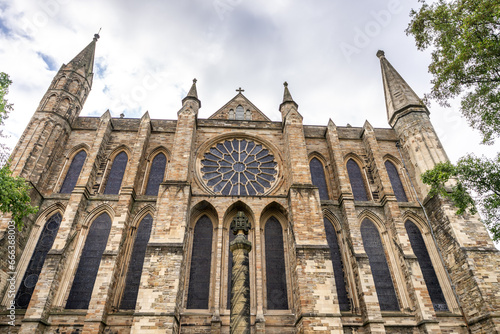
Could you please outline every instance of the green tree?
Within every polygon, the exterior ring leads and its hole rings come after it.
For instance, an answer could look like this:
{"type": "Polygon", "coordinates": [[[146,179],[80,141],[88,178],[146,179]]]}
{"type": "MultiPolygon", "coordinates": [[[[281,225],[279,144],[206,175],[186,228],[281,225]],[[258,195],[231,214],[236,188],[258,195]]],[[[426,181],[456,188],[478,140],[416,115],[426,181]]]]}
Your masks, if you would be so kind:
{"type": "MultiPolygon", "coordinates": [[[[4,144],[0,144],[0,211],[4,213],[11,213],[14,221],[20,231],[23,226],[22,219],[30,214],[36,213],[39,209],[30,205],[31,200],[29,196],[29,192],[31,188],[27,182],[22,177],[13,177],[10,168],[9,162],[7,161],[8,155],[8,149],[4,144]]],[[[5,96],[9,93],[9,87],[12,82],[6,73],[0,72],[0,126],[4,125],[4,120],[8,117],[8,113],[13,110],[13,106],[7,100],[5,96]]],[[[5,138],[1,129],[0,130],[0,138],[5,138]]]]}
{"type": "Polygon", "coordinates": [[[471,127],[480,131],[483,137],[483,143],[492,143],[500,134],[500,66],[500,0],[439,0],[429,5],[423,0],[422,6],[418,11],[412,10],[410,14],[411,20],[407,29],[406,33],[415,37],[417,49],[422,50],[432,47],[432,60],[428,71],[433,75],[431,92],[425,98],[432,99],[445,106],[449,106],[449,99],[461,97],[461,112],[471,127]]]}
{"type": "MultiPolygon", "coordinates": [[[[411,20],[406,31],[407,35],[413,35],[419,50],[432,49],[432,60],[428,71],[433,75],[431,92],[426,95],[426,100],[432,99],[444,106],[449,106],[449,99],[459,98],[461,102],[460,111],[471,127],[480,131],[483,143],[491,145],[500,134],[500,0],[438,0],[430,4],[420,0],[423,6],[418,10],[412,10],[410,14],[411,20]]],[[[494,159],[480,158],[470,155],[463,157],[454,165],[448,162],[439,164],[421,176],[424,183],[431,185],[431,195],[439,194],[452,200],[458,209],[457,214],[476,213],[478,207],[482,211],[483,221],[493,235],[494,240],[500,240],[500,154],[494,159]],[[476,206],[470,192],[474,194],[476,206]],[[451,188],[444,185],[452,183],[451,188]]]]}
{"type": "Polygon", "coordinates": [[[457,214],[462,214],[466,213],[475,214],[478,206],[481,210],[483,221],[492,234],[494,241],[500,241],[500,154],[494,159],[478,158],[471,154],[461,158],[455,166],[449,162],[441,163],[437,164],[433,169],[429,170],[422,174],[422,178],[423,182],[431,186],[430,196],[439,194],[452,200],[457,208],[457,214]],[[472,191],[475,195],[475,202],[469,192],[472,191]],[[451,182],[452,186],[448,186],[451,182]]]}

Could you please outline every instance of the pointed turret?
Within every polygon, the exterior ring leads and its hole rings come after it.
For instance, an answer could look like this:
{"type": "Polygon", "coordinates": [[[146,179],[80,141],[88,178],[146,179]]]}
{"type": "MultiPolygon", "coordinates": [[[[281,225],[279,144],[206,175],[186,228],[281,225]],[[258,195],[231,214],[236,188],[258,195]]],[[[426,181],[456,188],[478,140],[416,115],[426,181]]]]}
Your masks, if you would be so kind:
{"type": "Polygon", "coordinates": [[[412,112],[424,112],[429,114],[428,110],[421,100],[406,82],[385,57],[384,51],[379,50],[377,53],[381,63],[381,67],[384,89],[388,120],[390,125],[393,126],[400,117],[412,112]]]}
{"type": "Polygon", "coordinates": [[[92,85],[93,69],[95,54],[96,43],[100,36],[97,34],[95,34],[93,40],[76,56],[66,65],[63,65],[63,69],[76,71],[89,81],[89,84],[92,85]]]}
{"type": "Polygon", "coordinates": [[[287,103],[291,103],[295,105],[295,108],[298,108],[298,104],[294,101],[288,88],[288,83],[285,81],[283,85],[284,85],[284,92],[283,101],[281,105],[283,105],[287,103]]]}
{"type": "Polygon", "coordinates": [[[193,100],[198,103],[198,108],[201,108],[201,102],[198,98],[196,85],[197,79],[193,79],[193,83],[186,97],[182,100],[182,104],[184,105],[188,100],[193,100]]]}

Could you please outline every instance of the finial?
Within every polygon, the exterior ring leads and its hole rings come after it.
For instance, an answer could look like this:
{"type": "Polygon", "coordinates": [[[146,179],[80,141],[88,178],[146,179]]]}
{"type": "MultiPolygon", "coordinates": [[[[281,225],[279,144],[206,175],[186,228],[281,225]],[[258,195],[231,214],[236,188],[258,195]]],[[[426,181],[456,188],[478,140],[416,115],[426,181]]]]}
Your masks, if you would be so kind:
{"type": "Polygon", "coordinates": [[[247,235],[248,231],[251,227],[251,225],[248,219],[242,211],[238,211],[236,217],[233,218],[230,228],[233,230],[233,234],[238,234],[238,231],[242,230],[245,235],[247,235]]]}
{"type": "Polygon", "coordinates": [[[286,87],[288,86],[288,85],[287,81],[286,81],[282,84],[286,87]]]}
{"type": "Polygon", "coordinates": [[[377,57],[380,58],[385,57],[385,52],[382,50],[378,50],[376,54],[377,57]]]}
{"type": "Polygon", "coordinates": [[[94,34],[94,41],[97,41],[100,37],[100,35],[99,34],[102,28],[100,28],[98,32],[99,33],[94,34]]]}
{"type": "Polygon", "coordinates": [[[195,77],[193,80],[193,83],[196,83],[197,81],[197,79],[195,77]]]}
{"type": "Polygon", "coordinates": [[[236,91],[240,93],[244,92],[245,90],[240,87],[236,90],[236,91]]]}
{"type": "Polygon", "coordinates": [[[121,117],[119,118],[124,118],[125,114],[123,113],[122,112],[119,116],[121,117]]]}

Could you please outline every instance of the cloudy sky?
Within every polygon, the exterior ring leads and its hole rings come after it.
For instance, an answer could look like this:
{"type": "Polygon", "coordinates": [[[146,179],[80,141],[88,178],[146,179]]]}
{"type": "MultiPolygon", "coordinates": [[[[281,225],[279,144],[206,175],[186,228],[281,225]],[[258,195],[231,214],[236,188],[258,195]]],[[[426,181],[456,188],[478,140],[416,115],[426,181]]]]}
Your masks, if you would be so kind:
{"type": "MultiPolygon", "coordinates": [[[[246,96],[274,121],[281,120],[278,108],[282,98],[284,80],[288,81],[290,90],[304,118],[304,124],[326,125],[330,117],[338,125],[362,126],[367,118],[374,127],[388,127],[379,62],[375,55],[378,49],[383,49],[388,59],[420,96],[430,90],[430,75],[426,72],[431,55],[416,50],[413,38],[403,33],[409,21],[409,9],[419,7],[417,0],[298,1],[284,0],[195,0],[173,1],[147,0],[142,1],[52,0],[0,0],[0,70],[10,74],[13,82],[8,98],[16,108],[6,123],[6,132],[12,136],[6,141],[13,147],[61,64],[67,63],[92,40],[93,35],[102,27],[96,53],[94,85],[81,115],[99,116],[109,108],[115,118],[122,112],[128,117],[139,117],[148,110],[152,118],[174,119],[193,78],[198,78],[198,93],[203,105],[198,117],[207,118],[236,94],[235,89],[242,87],[246,96]]],[[[430,107],[432,121],[452,162],[469,151],[491,157],[500,150],[498,146],[481,146],[479,135],[470,130],[456,108],[442,109],[434,102],[430,107]]]]}

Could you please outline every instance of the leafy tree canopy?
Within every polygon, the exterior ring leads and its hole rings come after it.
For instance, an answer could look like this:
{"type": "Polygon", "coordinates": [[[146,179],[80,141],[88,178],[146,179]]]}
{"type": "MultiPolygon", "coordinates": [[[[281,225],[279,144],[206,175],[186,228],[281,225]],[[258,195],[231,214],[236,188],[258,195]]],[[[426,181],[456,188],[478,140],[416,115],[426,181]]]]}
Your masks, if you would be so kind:
{"type": "Polygon", "coordinates": [[[449,100],[456,97],[461,97],[461,111],[471,127],[479,130],[482,134],[484,143],[491,144],[500,134],[500,70],[500,0],[439,0],[429,4],[422,0],[422,6],[418,11],[412,10],[410,14],[411,20],[407,29],[406,33],[415,37],[417,49],[422,50],[432,47],[432,60],[428,70],[433,76],[431,93],[426,95],[426,99],[433,99],[445,106],[449,106],[449,100]]]}
{"type": "MultiPolygon", "coordinates": [[[[29,191],[31,188],[27,182],[21,177],[13,177],[8,161],[7,163],[8,149],[4,144],[0,143],[0,211],[4,213],[11,213],[14,221],[19,230],[23,227],[22,219],[26,216],[37,212],[39,208],[30,206],[31,200],[29,196],[29,191]]],[[[8,113],[13,110],[13,106],[9,103],[5,97],[9,91],[9,87],[12,82],[6,73],[0,72],[0,126],[4,124],[4,120],[8,117],[8,113]]],[[[0,138],[5,137],[2,133],[0,128],[0,138]]]]}
{"type": "MultiPolygon", "coordinates": [[[[449,106],[449,100],[457,97],[461,99],[461,111],[471,127],[480,131],[484,144],[492,144],[500,135],[500,0],[437,0],[430,4],[420,0],[423,6],[418,10],[412,10],[410,14],[411,20],[406,32],[415,37],[418,50],[432,48],[432,59],[428,71],[433,75],[431,92],[425,98],[435,100],[443,106],[449,106]]],[[[500,240],[500,154],[494,159],[480,158],[470,155],[463,157],[454,165],[449,162],[439,164],[421,176],[424,183],[431,185],[430,196],[439,194],[452,200],[458,209],[457,214],[476,213],[478,208],[482,211],[483,221],[492,234],[494,240],[500,240]],[[475,203],[469,192],[474,193],[475,203]],[[444,185],[452,183],[451,189],[444,185]]]]}
{"type": "Polygon", "coordinates": [[[493,235],[493,240],[500,241],[500,154],[494,159],[478,158],[471,154],[461,158],[455,166],[449,162],[437,164],[432,170],[429,170],[422,174],[422,178],[423,182],[431,186],[430,196],[438,194],[451,199],[455,204],[458,209],[457,214],[469,213],[474,215],[477,211],[477,207],[481,209],[484,223],[493,235]],[[451,190],[445,186],[450,179],[454,179],[451,190]],[[467,190],[474,192],[477,206],[467,190]]]}

